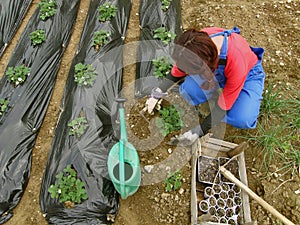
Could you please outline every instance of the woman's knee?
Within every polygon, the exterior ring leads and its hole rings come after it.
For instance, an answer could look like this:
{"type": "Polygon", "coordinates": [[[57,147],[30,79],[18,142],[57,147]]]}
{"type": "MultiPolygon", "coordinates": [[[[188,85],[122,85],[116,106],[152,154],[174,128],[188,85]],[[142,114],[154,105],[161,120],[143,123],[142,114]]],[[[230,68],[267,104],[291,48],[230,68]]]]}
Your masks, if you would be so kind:
{"type": "Polygon", "coordinates": [[[240,113],[236,113],[233,115],[230,114],[230,111],[229,111],[226,117],[226,122],[231,125],[237,128],[244,129],[252,129],[256,127],[257,121],[257,116],[252,114],[240,113]]]}

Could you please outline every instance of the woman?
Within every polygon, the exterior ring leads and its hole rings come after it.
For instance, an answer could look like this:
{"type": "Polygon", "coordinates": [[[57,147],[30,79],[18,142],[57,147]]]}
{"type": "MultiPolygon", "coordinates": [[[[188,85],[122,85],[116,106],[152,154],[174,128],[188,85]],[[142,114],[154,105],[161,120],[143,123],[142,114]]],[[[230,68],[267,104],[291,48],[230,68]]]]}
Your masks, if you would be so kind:
{"type": "MultiPolygon", "coordinates": [[[[217,101],[209,116],[200,125],[178,137],[173,143],[181,142],[185,144],[191,144],[196,138],[205,134],[214,125],[222,121],[238,128],[255,128],[258,118],[264,85],[265,73],[262,66],[263,48],[252,48],[240,34],[239,28],[235,27],[231,30],[226,30],[222,28],[210,27],[199,31],[194,29],[190,29],[186,31],[178,38],[172,54],[175,64],[172,69],[171,74],[167,78],[173,82],[178,80],[184,78],[183,82],[180,86],[180,93],[182,97],[192,105],[196,106],[205,102],[209,99],[221,88],[222,92],[218,97],[217,101]]],[[[160,92],[165,92],[170,85],[170,82],[165,82],[160,88],[153,91],[152,97],[160,92]]]]}

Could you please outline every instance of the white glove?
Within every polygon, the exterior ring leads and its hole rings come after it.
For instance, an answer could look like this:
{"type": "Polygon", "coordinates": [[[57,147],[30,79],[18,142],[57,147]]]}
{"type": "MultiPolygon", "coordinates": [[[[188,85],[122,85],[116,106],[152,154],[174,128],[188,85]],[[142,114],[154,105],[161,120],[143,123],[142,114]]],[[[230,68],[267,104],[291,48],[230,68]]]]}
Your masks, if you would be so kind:
{"type": "Polygon", "coordinates": [[[190,130],[176,137],[172,137],[168,143],[168,144],[172,145],[183,146],[188,146],[193,144],[199,137],[200,136],[196,133],[192,133],[190,130]]]}
{"type": "Polygon", "coordinates": [[[172,137],[168,143],[169,144],[171,145],[184,146],[192,145],[198,138],[203,136],[204,134],[202,130],[201,125],[197,125],[197,126],[190,130],[176,137],[172,137]]]}

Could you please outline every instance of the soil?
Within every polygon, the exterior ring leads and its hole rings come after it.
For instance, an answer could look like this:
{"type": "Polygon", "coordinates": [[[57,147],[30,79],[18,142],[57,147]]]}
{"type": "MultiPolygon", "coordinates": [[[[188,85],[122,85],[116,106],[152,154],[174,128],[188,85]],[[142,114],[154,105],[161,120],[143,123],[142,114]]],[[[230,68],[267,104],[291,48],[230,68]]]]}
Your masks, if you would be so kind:
{"type": "MultiPolygon", "coordinates": [[[[264,67],[267,75],[266,82],[276,86],[280,85],[284,88],[287,95],[295,95],[294,90],[299,90],[300,85],[299,78],[300,50],[299,46],[300,34],[300,25],[299,21],[300,9],[300,0],[276,0],[272,1],[256,0],[223,0],[217,1],[195,0],[182,0],[183,29],[194,27],[200,29],[207,26],[216,26],[230,28],[237,25],[241,30],[243,35],[252,46],[261,46],[265,48],[264,61],[264,67]]],[[[115,221],[115,225],[145,225],[168,224],[185,225],[190,224],[190,188],[191,176],[190,149],[169,147],[166,142],[170,137],[160,137],[156,129],[152,128],[153,120],[148,123],[148,130],[143,127],[139,127],[137,122],[142,120],[137,117],[136,122],[132,121],[129,127],[133,126],[137,130],[130,132],[129,139],[139,152],[143,173],[143,183],[136,194],[120,201],[120,209],[115,221]],[[176,191],[166,192],[163,180],[168,173],[177,168],[181,169],[183,178],[181,188],[176,191]],[[149,149],[155,144],[155,148],[149,149]],[[150,136],[145,135],[150,132],[150,136]]],[[[59,112],[60,103],[67,75],[78,44],[90,0],[81,1],[75,28],[61,64],[52,98],[34,147],[30,180],[22,198],[20,202],[14,211],[14,216],[5,224],[12,225],[48,224],[40,211],[39,197],[41,182],[57,119],[59,112]]],[[[245,150],[249,187],[285,216],[296,224],[300,224],[300,177],[296,175],[273,173],[282,166],[278,161],[272,160],[268,174],[260,167],[263,157],[260,147],[254,145],[245,150]]],[[[10,56],[26,24],[36,8],[39,0],[34,0],[32,5],[21,26],[13,40],[6,50],[0,62],[0,75],[2,76],[5,70],[10,56]]],[[[139,0],[133,0],[132,9],[126,39],[127,43],[138,41],[139,37],[139,0]]],[[[280,224],[275,217],[266,212],[256,201],[250,200],[252,220],[257,220],[259,225],[280,224]]],[[[135,78],[135,64],[124,63],[128,65],[124,69],[124,85],[130,87],[135,78]]],[[[136,52],[134,48],[127,48],[124,59],[134,61],[136,52]]],[[[239,134],[243,131],[227,126],[225,139],[230,134],[239,134]]],[[[127,106],[132,108],[139,103],[133,102],[128,102],[127,106]]],[[[238,144],[242,141],[234,137],[231,141],[238,144]]],[[[128,95],[132,94],[130,89],[128,95]]]]}
{"type": "MultiPolygon", "coordinates": [[[[225,168],[231,172],[236,178],[240,179],[239,172],[239,168],[238,161],[234,159],[232,160],[231,160],[227,158],[220,157],[219,160],[219,166],[221,166],[225,164],[226,164],[225,168]],[[225,163],[229,162],[228,163],[228,164],[225,163]]],[[[220,181],[223,182],[230,182],[231,184],[230,180],[229,180],[222,175],[220,177],[220,181]]]]}
{"type": "Polygon", "coordinates": [[[219,183],[219,175],[218,171],[219,171],[218,159],[208,157],[200,156],[198,162],[198,181],[201,182],[213,184],[214,182],[215,184],[219,183]]]}

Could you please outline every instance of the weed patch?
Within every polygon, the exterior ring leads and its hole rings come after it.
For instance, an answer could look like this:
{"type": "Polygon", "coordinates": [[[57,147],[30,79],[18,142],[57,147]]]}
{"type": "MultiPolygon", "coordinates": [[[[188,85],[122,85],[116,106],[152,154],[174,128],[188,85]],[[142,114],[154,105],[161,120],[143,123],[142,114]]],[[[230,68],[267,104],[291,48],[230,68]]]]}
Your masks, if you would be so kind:
{"type": "Polygon", "coordinates": [[[256,129],[253,131],[249,131],[244,135],[238,137],[245,139],[262,148],[263,156],[263,164],[265,167],[266,171],[274,158],[279,159],[284,166],[278,170],[285,170],[293,172],[298,171],[300,175],[300,148],[299,150],[300,142],[299,138],[300,134],[300,121],[299,114],[300,102],[297,97],[289,96],[284,96],[280,90],[276,90],[274,86],[268,85],[264,93],[261,108],[259,122],[256,129]]]}

